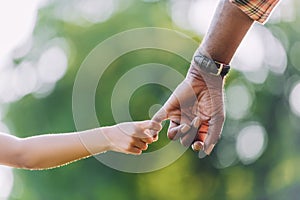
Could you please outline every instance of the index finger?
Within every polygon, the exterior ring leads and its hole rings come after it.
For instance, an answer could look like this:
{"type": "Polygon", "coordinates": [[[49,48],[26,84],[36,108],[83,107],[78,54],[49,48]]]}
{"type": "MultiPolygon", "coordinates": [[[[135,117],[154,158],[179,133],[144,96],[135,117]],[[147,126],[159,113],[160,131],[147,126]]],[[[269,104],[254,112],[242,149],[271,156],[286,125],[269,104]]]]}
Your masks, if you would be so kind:
{"type": "Polygon", "coordinates": [[[156,122],[160,123],[167,119],[168,117],[168,115],[165,109],[163,108],[165,107],[163,107],[159,109],[152,118],[151,120],[156,122]]]}
{"type": "Polygon", "coordinates": [[[162,125],[159,123],[155,121],[151,120],[146,120],[148,121],[145,121],[143,125],[143,129],[149,129],[155,131],[160,131],[162,129],[162,125]]]}

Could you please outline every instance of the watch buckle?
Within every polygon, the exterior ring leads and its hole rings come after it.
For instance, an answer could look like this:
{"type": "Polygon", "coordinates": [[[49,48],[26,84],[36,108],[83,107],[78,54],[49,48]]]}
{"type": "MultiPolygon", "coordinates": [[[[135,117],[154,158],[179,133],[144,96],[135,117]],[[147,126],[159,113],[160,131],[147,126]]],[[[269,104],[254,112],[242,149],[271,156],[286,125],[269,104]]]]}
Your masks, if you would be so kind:
{"type": "Polygon", "coordinates": [[[218,69],[217,73],[211,73],[213,72],[209,73],[216,76],[219,76],[221,73],[224,67],[224,65],[225,64],[221,63],[215,61],[216,67],[218,68],[218,69]],[[219,65],[219,69],[217,66],[217,65],[219,65]]]}

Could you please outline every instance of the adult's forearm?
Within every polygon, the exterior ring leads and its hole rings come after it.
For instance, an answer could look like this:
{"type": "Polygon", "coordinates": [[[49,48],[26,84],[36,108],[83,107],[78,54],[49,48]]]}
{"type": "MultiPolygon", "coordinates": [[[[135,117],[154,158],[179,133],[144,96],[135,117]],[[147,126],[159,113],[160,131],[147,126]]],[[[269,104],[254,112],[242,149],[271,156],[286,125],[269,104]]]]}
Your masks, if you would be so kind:
{"type": "Polygon", "coordinates": [[[203,40],[200,46],[200,51],[204,54],[210,57],[214,60],[224,63],[228,64],[231,60],[239,45],[254,21],[247,15],[236,6],[227,0],[220,0],[220,1],[217,7],[208,31],[203,40]]]}

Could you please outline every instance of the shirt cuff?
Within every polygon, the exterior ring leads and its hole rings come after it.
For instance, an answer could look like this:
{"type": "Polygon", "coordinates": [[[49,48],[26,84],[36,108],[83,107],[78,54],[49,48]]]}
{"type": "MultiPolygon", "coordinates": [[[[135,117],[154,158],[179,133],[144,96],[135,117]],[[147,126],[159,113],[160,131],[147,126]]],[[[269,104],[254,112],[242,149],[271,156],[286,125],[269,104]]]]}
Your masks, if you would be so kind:
{"type": "Polygon", "coordinates": [[[273,10],[280,0],[229,0],[229,1],[237,6],[246,14],[252,19],[261,23],[265,23],[273,10]]]}

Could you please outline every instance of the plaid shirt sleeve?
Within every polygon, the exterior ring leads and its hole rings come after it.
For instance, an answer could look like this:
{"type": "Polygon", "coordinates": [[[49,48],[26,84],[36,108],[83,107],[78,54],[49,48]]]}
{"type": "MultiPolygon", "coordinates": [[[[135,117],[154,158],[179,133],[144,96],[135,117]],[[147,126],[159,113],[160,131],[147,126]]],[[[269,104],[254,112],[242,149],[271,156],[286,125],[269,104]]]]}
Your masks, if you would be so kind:
{"type": "Polygon", "coordinates": [[[280,0],[228,0],[231,2],[238,6],[238,7],[252,19],[261,23],[262,23],[266,22],[270,14],[274,8],[280,0]]]}

